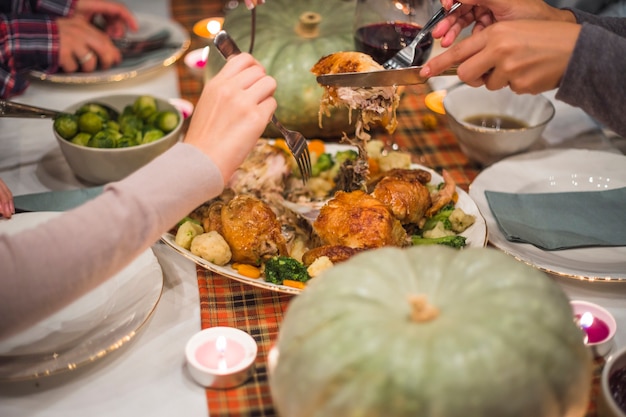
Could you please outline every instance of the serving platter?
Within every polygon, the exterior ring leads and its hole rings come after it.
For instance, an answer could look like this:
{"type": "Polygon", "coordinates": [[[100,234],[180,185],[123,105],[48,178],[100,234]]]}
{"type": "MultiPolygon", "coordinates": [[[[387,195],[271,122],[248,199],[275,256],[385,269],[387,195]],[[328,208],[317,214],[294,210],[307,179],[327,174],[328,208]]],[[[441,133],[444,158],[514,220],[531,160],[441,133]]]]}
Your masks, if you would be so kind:
{"type": "Polygon", "coordinates": [[[127,34],[128,40],[144,39],[164,30],[168,31],[170,35],[166,47],[153,51],[148,52],[137,57],[126,58],[117,66],[104,70],[97,70],[93,72],[61,73],[48,74],[41,71],[31,71],[30,75],[39,80],[46,82],[62,84],[103,84],[121,81],[174,64],[184,53],[189,48],[190,40],[188,32],[177,22],[159,16],[137,13],[135,16],[139,24],[139,31],[127,34]]]}
{"type": "MultiPolygon", "coordinates": [[[[257,287],[288,294],[300,294],[303,290],[287,286],[270,283],[265,281],[261,278],[255,279],[243,276],[229,265],[223,266],[216,265],[193,254],[189,251],[175,243],[175,236],[171,233],[166,233],[161,236],[162,241],[179,253],[204,268],[211,271],[228,277],[237,281],[257,287]]],[[[484,247],[487,243],[487,226],[477,206],[469,195],[469,194],[457,186],[458,200],[456,206],[461,208],[468,214],[474,215],[476,219],[474,224],[464,232],[460,234],[466,237],[467,247],[484,247]]],[[[416,164],[412,164],[411,169],[423,169],[429,171],[432,175],[431,183],[436,184],[443,182],[442,176],[430,168],[416,164]]],[[[335,153],[339,150],[346,149],[346,145],[330,144],[326,144],[326,152],[335,153]]],[[[311,207],[307,206],[305,210],[311,207]]]]}
{"type": "Polygon", "coordinates": [[[482,171],[471,184],[469,194],[476,203],[487,224],[489,242],[504,252],[536,268],[555,275],[587,281],[598,282],[626,282],[626,247],[597,247],[581,248],[553,251],[546,251],[529,244],[508,241],[499,228],[486,200],[485,190],[513,193],[537,193],[583,191],[597,191],[626,187],[626,156],[608,152],[577,149],[556,149],[528,153],[508,158],[498,162],[482,171]]]}
{"type": "MultiPolygon", "coordinates": [[[[102,358],[125,345],[132,339],[152,314],[160,298],[163,287],[163,274],[159,263],[152,250],[148,249],[121,271],[90,292],[64,308],[23,331],[0,342],[0,381],[26,380],[73,370],[102,358]]],[[[0,220],[0,233],[11,235],[24,232],[60,214],[60,212],[28,212],[14,215],[11,219],[0,220]]]]}

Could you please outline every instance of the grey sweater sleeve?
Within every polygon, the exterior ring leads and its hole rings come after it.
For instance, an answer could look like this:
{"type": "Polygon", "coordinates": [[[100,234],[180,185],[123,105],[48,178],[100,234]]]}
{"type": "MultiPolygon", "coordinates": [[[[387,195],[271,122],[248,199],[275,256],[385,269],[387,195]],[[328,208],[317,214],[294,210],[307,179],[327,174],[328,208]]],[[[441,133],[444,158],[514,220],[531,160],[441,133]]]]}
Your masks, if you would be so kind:
{"type": "Polygon", "coordinates": [[[626,19],[600,17],[577,11],[574,11],[578,22],[582,23],[582,28],[574,50],[557,92],[556,98],[567,103],[581,108],[597,120],[626,138],[626,119],[623,115],[623,107],[626,97],[626,19]]]}
{"type": "Polygon", "coordinates": [[[25,328],[70,303],[120,270],[159,239],[161,235],[199,205],[222,192],[224,183],[220,172],[213,162],[195,147],[179,142],[168,151],[122,181],[107,185],[100,196],[73,210],[64,213],[31,231],[8,237],[0,234],[0,339],[25,328]]]}

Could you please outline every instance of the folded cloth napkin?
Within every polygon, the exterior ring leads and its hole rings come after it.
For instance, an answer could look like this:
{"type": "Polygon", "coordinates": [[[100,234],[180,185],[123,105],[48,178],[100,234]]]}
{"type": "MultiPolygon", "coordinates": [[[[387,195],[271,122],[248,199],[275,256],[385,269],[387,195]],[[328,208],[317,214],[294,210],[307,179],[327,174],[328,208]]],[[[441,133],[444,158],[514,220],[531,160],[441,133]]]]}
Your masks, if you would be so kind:
{"type": "Polygon", "coordinates": [[[626,246],[626,187],[617,189],[599,191],[523,194],[517,194],[489,191],[484,191],[488,204],[501,230],[508,241],[529,243],[546,250],[553,250],[597,246],[626,246]]]}
{"type": "Polygon", "coordinates": [[[14,205],[18,210],[27,211],[63,211],[71,209],[78,206],[102,193],[103,186],[89,188],[72,190],[56,191],[31,194],[22,195],[14,197],[14,205]]]}

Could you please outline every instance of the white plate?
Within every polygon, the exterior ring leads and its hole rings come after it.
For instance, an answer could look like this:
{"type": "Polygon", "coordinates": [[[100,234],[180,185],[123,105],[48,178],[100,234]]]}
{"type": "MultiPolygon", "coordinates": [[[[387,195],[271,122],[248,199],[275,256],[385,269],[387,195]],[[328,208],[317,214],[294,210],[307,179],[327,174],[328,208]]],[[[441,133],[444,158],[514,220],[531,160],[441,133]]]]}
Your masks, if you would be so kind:
{"type": "MultiPolygon", "coordinates": [[[[266,282],[262,278],[256,279],[245,277],[229,266],[218,266],[199,257],[194,255],[189,251],[181,247],[175,243],[175,236],[169,232],[161,236],[163,241],[177,251],[197,264],[209,270],[231,278],[244,283],[282,293],[299,294],[302,290],[291,287],[266,282]]],[[[484,247],[487,243],[487,230],[485,221],[479,211],[477,206],[467,193],[461,189],[457,187],[457,191],[459,198],[456,206],[462,208],[466,213],[476,216],[475,224],[460,235],[467,237],[467,247],[484,247]]],[[[429,171],[432,175],[431,183],[437,184],[443,181],[443,177],[431,169],[414,163],[411,168],[416,169],[420,168],[429,171]]],[[[334,153],[338,150],[348,148],[344,145],[326,144],[326,152],[334,153]]]]}
{"type": "MultiPolygon", "coordinates": [[[[163,286],[163,275],[159,264],[151,249],[142,254],[123,270],[84,296],[52,315],[12,337],[0,342],[0,380],[16,380],[34,378],[74,369],[79,366],[91,362],[120,347],[130,340],[151,315],[160,298],[163,286]]],[[[10,220],[0,220],[0,233],[14,234],[24,232],[60,214],[59,212],[34,212],[14,215],[10,220]]]]}
{"type": "Polygon", "coordinates": [[[530,244],[512,242],[508,241],[500,230],[490,210],[484,193],[486,190],[507,192],[534,193],[581,191],[595,191],[618,188],[626,186],[626,156],[606,152],[575,149],[551,150],[528,153],[503,160],[489,167],[480,173],[470,186],[470,195],[476,203],[486,221],[489,232],[489,242],[506,253],[528,264],[553,274],[589,281],[626,281],[626,247],[603,247],[574,249],[555,251],[544,251],[530,244]]]}
{"type": "Polygon", "coordinates": [[[64,84],[100,84],[126,80],[147,72],[171,65],[177,61],[189,47],[190,41],[187,31],[175,21],[156,16],[138,13],[136,15],[139,25],[138,31],[134,33],[129,33],[128,38],[133,39],[143,39],[164,29],[170,31],[170,37],[166,43],[170,45],[177,45],[172,48],[164,48],[159,50],[148,52],[139,57],[127,58],[119,65],[110,69],[85,73],[80,72],[68,74],[64,73],[47,74],[40,71],[32,71],[30,75],[43,81],[64,84]]]}

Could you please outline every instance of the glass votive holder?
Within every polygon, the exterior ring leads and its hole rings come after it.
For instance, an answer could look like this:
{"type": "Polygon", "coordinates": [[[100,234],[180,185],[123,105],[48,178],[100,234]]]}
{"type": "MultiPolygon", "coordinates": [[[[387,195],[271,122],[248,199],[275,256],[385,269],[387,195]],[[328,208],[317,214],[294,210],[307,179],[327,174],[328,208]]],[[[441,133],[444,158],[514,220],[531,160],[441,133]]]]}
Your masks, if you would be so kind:
{"type": "Polygon", "coordinates": [[[209,54],[210,54],[210,46],[205,46],[207,47],[195,49],[187,53],[184,58],[184,63],[188,70],[190,74],[199,79],[204,79],[204,75],[207,70],[209,54]]]}
{"type": "Polygon", "coordinates": [[[224,24],[224,17],[215,16],[203,19],[195,23],[192,30],[195,35],[204,40],[209,44],[212,44],[215,37],[222,29],[224,24]]]}
{"type": "Polygon", "coordinates": [[[250,378],[253,371],[258,349],[256,342],[249,334],[239,329],[228,327],[213,327],[198,332],[188,341],[185,352],[189,371],[194,380],[203,387],[222,389],[232,388],[240,385],[250,378]]]}
{"type": "Polygon", "coordinates": [[[595,358],[606,357],[613,347],[613,342],[617,327],[616,321],[612,314],[604,308],[596,304],[590,302],[578,300],[574,300],[570,302],[572,308],[575,322],[582,330],[585,343],[591,350],[595,358]]]}

